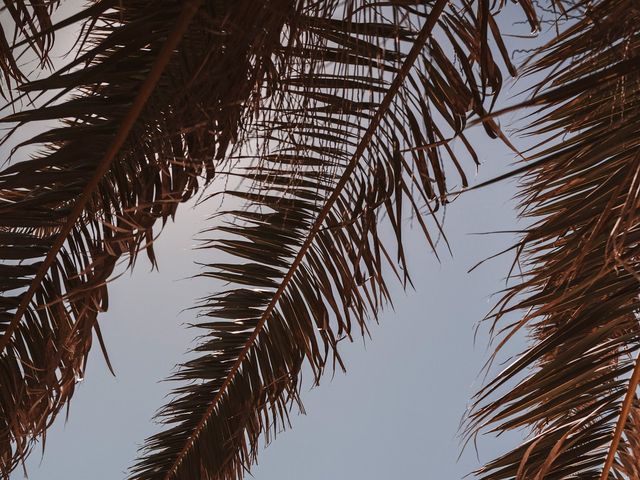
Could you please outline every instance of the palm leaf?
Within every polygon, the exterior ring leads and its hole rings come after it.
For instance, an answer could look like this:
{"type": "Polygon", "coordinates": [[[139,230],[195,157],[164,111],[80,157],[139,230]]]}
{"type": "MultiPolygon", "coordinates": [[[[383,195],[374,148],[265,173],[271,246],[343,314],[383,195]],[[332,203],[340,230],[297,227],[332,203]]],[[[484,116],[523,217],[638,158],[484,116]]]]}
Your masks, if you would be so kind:
{"type": "MultiPolygon", "coordinates": [[[[101,242],[109,243],[112,239],[103,224],[127,209],[130,194],[112,166],[156,85],[195,10],[186,7],[176,28],[166,41],[160,38],[158,57],[138,92],[132,89],[118,111],[107,89],[71,99],[61,106],[45,106],[7,117],[5,121],[27,123],[44,119],[75,117],[73,121],[38,136],[26,143],[51,142],[46,155],[19,162],[0,173],[3,197],[2,218],[3,258],[8,260],[2,280],[2,315],[4,319],[0,341],[4,377],[2,383],[2,472],[6,475],[27,452],[30,439],[43,432],[60,408],[71,396],[76,377],[82,374],[97,311],[103,308],[106,300],[104,282],[113,269],[115,257],[107,258],[99,252],[101,242]],[[95,134],[90,146],[82,137],[95,134]],[[109,113],[101,111],[100,106],[108,106],[109,113]]],[[[91,75],[96,70],[89,67],[81,73],[84,84],[79,85],[63,75],[54,75],[53,83],[70,91],[97,82],[91,75]]],[[[50,88],[48,80],[24,85],[26,89],[50,88]]]]}
{"type": "Polygon", "coordinates": [[[153,225],[158,218],[164,222],[176,212],[177,204],[190,198],[198,188],[202,174],[204,182],[212,179],[214,163],[225,155],[229,144],[236,140],[244,116],[252,113],[246,108],[261,92],[255,88],[270,71],[261,59],[270,57],[287,10],[266,11],[260,18],[260,36],[228,21],[228,12],[238,10],[248,15],[265,10],[261,6],[215,1],[196,9],[197,2],[163,2],[161,8],[152,0],[133,0],[122,2],[97,2],[89,7],[94,23],[84,49],[74,60],[46,79],[28,82],[20,88],[28,92],[59,92],[54,99],[4,118],[22,130],[42,120],[63,122],[23,143],[21,158],[0,172],[0,251],[3,258],[0,298],[1,368],[0,427],[2,472],[5,476],[27,453],[34,437],[42,434],[73,393],[75,382],[83,373],[92,338],[98,312],[107,309],[106,283],[121,258],[133,263],[139,250],[145,247],[153,262],[153,225]],[[35,154],[27,156],[24,149],[36,150],[35,154]]]}
{"type": "Polygon", "coordinates": [[[0,68],[7,88],[0,91],[4,95],[11,90],[15,83],[20,84],[28,78],[20,64],[26,52],[30,51],[35,54],[41,67],[48,63],[48,55],[54,43],[51,14],[59,6],[60,0],[43,0],[36,2],[29,2],[22,0],[3,0],[3,4],[0,8],[0,13],[6,21],[4,26],[0,26],[0,68]]]}
{"type": "MultiPolygon", "coordinates": [[[[312,2],[288,22],[282,48],[274,62],[277,89],[256,118],[254,132],[236,153],[244,171],[235,166],[234,173],[246,180],[227,193],[241,200],[245,207],[218,213],[228,220],[210,231],[216,235],[203,245],[231,255],[229,263],[212,263],[203,274],[237,285],[206,299],[202,306],[206,319],[197,325],[205,332],[194,357],[171,378],[182,382],[170,403],[158,415],[168,428],[148,439],[130,478],[139,479],[240,478],[252,464],[263,432],[267,441],[288,423],[289,408],[299,401],[300,372],[306,359],[317,384],[328,363],[343,365],[336,346],[356,330],[366,333],[368,317],[375,317],[389,296],[384,277],[393,271],[404,284],[410,281],[402,247],[402,228],[406,215],[414,215],[435,250],[432,228],[441,229],[434,214],[429,221],[423,210],[434,212],[447,199],[447,172],[457,171],[460,184],[467,185],[463,169],[449,142],[456,137],[467,149],[465,156],[475,156],[463,132],[469,113],[486,114],[485,106],[500,89],[502,76],[488,46],[487,31],[500,43],[498,30],[486,2],[453,4],[439,0],[426,5],[422,2],[348,2],[341,8],[316,9],[321,2],[312,2]],[[384,216],[396,239],[395,252],[383,242],[378,230],[384,216]]],[[[494,137],[500,133],[490,119],[484,127],[494,137]]]]}
{"type": "Polygon", "coordinates": [[[522,197],[523,215],[533,221],[521,242],[524,272],[519,282],[509,290],[496,311],[495,322],[509,312],[526,311],[520,320],[504,330],[507,339],[525,327],[532,339],[528,348],[478,394],[470,425],[471,432],[486,427],[498,432],[526,428],[532,436],[519,447],[488,463],[478,474],[482,479],[638,478],[638,432],[636,392],[640,378],[640,330],[638,322],[640,266],[640,145],[637,134],[640,123],[640,8],[630,0],[574,2],[564,9],[574,20],[564,23],[561,33],[535,55],[531,73],[554,71],[553,75],[540,81],[529,104],[540,108],[531,128],[545,138],[537,149],[523,181],[522,197]],[[515,382],[506,394],[500,390],[515,382]]]}

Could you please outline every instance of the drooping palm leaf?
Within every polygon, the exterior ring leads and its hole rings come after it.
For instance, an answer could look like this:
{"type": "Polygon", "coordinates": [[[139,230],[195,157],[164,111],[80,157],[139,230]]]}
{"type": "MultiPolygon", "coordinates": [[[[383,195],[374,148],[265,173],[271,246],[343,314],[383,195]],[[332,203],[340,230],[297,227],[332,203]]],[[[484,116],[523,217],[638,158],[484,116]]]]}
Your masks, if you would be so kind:
{"type": "MultiPolygon", "coordinates": [[[[1,172],[3,253],[5,264],[2,284],[4,321],[0,342],[4,377],[2,383],[2,470],[6,475],[25,454],[31,438],[41,433],[72,393],[76,375],[81,374],[91,338],[93,320],[106,299],[103,284],[113,268],[114,262],[100,257],[101,242],[112,240],[103,225],[130,205],[124,176],[111,167],[189,23],[194,11],[191,7],[166,42],[158,38],[157,58],[139,93],[129,85],[129,95],[117,110],[113,91],[99,87],[60,106],[46,106],[7,117],[5,121],[32,122],[44,119],[72,117],[65,127],[53,129],[27,143],[51,142],[46,155],[19,162],[1,172]],[[91,143],[82,135],[92,135],[91,143]],[[99,103],[109,112],[103,112],[99,103]],[[12,456],[12,443],[16,448],[12,456]]],[[[84,88],[105,81],[91,76],[96,71],[90,67],[81,72],[84,88]]],[[[71,90],[80,86],[70,76],[56,75],[57,86],[71,90]]],[[[32,89],[43,88],[33,83],[24,88],[32,89]]],[[[41,83],[50,88],[47,80],[41,83]]],[[[136,167],[131,162],[126,168],[136,167]]],[[[122,83],[115,88],[124,89],[122,83]]],[[[127,48],[137,48],[128,43],[127,48]]]]}
{"type": "Polygon", "coordinates": [[[269,9],[257,4],[217,1],[203,3],[175,1],[158,3],[151,0],[133,0],[91,9],[95,21],[86,48],[76,59],[46,79],[26,83],[22,88],[31,92],[60,90],[57,100],[5,117],[4,122],[18,122],[21,130],[43,120],[64,122],[25,142],[24,147],[40,146],[35,154],[22,158],[0,172],[0,251],[3,259],[0,298],[1,367],[0,428],[3,475],[7,474],[28,451],[31,440],[43,432],[73,392],[76,377],[82,376],[98,312],[107,308],[106,283],[121,257],[133,262],[139,249],[145,247],[154,260],[150,244],[156,219],[165,220],[175,213],[177,204],[194,195],[203,171],[210,180],[215,161],[225,155],[228,145],[235,140],[243,118],[261,92],[255,86],[268,84],[269,65],[262,60],[270,58],[291,2],[280,2],[281,8],[269,9]],[[248,24],[230,23],[241,16],[252,19],[248,24]]]}
{"type": "Polygon", "coordinates": [[[538,135],[548,136],[531,159],[536,160],[525,176],[522,193],[523,215],[533,220],[522,241],[524,274],[497,308],[496,321],[508,312],[525,311],[522,319],[506,330],[506,336],[526,327],[532,339],[529,347],[479,393],[471,419],[471,429],[489,427],[498,432],[522,428],[531,429],[531,438],[514,450],[488,463],[478,474],[482,479],[638,479],[638,421],[636,393],[640,376],[640,324],[640,139],[640,9],[637,2],[622,0],[588,2],[579,1],[564,5],[573,20],[565,23],[562,32],[536,55],[531,73],[554,71],[553,75],[540,81],[530,104],[540,106],[539,116],[531,126],[538,135]],[[516,386],[494,396],[513,381],[516,386]]]}
{"type": "MultiPolygon", "coordinates": [[[[447,0],[430,1],[348,2],[342,7],[317,10],[318,4],[334,2],[312,2],[286,25],[282,51],[275,56],[275,92],[256,120],[255,132],[238,152],[242,160],[255,154],[259,160],[235,172],[249,180],[228,193],[245,202],[245,208],[224,212],[228,222],[212,230],[217,236],[204,245],[232,255],[229,263],[210,264],[204,274],[237,285],[205,300],[203,307],[207,319],[197,325],[206,332],[194,359],[186,363],[173,378],[185,382],[159,416],[168,428],[148,439],[131,479],[240,478],[253,462],[262,433],[267,437],[287,424],[290,405],[298,400],[299,373],[306,358],[317,384],[327,363],[341,363],[336,344],[355,330],[366,331],[366,317],[374,317],[389,298],[384,276],[393,270],[403,282],[409,281],[402,246],[403,223],[408,215],[416,216],[429,242],[436,245],[422,209],[433,212],[447,197],[446,174],[457,170],[460,183],[466,185],[463,169],[449,142],[455,138],[468,149],[464,156],[475,156],[462,130],[470,113],[482,114],[500,89],[502,77],[486,36],[490,30],[497,43],[501,41],[487,2],[450,4],[447,0]],[[394,249],[384,244],[378,230],[382,216],[397,238],[394,249]],[[277,62],[284,57],[289,61],[283,66],[277,62]]],[[[499,133],[490,121],[485,127],[492,136],[499,133]]]]}

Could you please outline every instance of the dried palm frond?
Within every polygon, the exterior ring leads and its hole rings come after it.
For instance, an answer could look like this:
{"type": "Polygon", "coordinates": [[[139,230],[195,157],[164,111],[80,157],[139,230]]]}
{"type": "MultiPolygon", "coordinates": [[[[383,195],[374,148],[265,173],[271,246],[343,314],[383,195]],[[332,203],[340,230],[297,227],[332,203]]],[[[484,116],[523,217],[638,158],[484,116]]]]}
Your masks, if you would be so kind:
{"type": "Polygon", "coordinates": [[[621,438],[621,444],[615,460],[617,464],[613,470],[613,475],[616,480],[631,479],[640,478],[640,403],[636,395],[629,413],[629,417],[624,429],[624,437],[621,438]]]}
{"type": "Polygon", "coordinates": [[[3,0],[0,12],[4,21],[0,26],[0,69],[7,88],[0,89],[3,96],[11,89],[15,81],[19,85],[27,79],[21,64],[27,50],[35,54],[41,67],[48,63],[48,56],[53,43],[52,13],[58,6],[61,0],[40,0],[35,2],[22,0],[3,0]]]}
{"type": "Polygon", "coordinates": [[[60,92],[35,108],[4,117],[3,122],[16,123],[19,132],[41,121],[59,123],[20,145],[13,163],[0,172],[0,256],[3,260],[0,282],[0,442],[1,474],[6,475],[25,457],[34,438],[42,434],[73,393],[76,378],[82,377],[96,322],[97,313],[107,308],[106,283],[120,258],[133,263],[139,250],[145,248],[155,263],[151,242],[155,220],[173,217],[178,203],[191,197],[199,186],[199,177],[210,181],[215,165],[238,135],[244,116],[250,116],[262,85],[269,86],[269,61],[287,16],[295,9],[295,2],[281,1],[268,4],[228,1],[167,1],[131,0],[91,4],[93,25],[85,47],[75,59],[45,79],[28,82],[20,88],[28,92],[60,92]]]}
{"type": "Polygon", "coordinates": [[[640,372],[640,135],[640,6],[629,0],[567,2],[565,9],[574,19],[565,23],[559,35],[535,54],[530,73],[554,73],[538,82],[529,105],[540,107],[531,128],[543,138],[525,175],[522,193],[523,216],[533,219],[522,241],[524,275],[508,292],[496,311],[495,322],[509,312],[526,311],[520,320],[504,330],[507,339],[517,331],[526,328],[532,338],[529,347],[479,393],[471,417],[470,430],[488,427],[498,432],[523,428],[531,430],[531,437],[519,447],[488,463],[478,474],[482,479],[637,479],[638,431],[636,394],[640,372]]]}
{"type": "MultiPolygon", "coordinates": [[[[467,185],[462,164],[451,145],[453,138],[465,147],[462,157],[476,158],[463,130],[470,114],[484,115],[501,88],[502,76],[499,64],[509,58],[493,59],[490,35],[505,53],[495,20],[487,2],[399,1],[308,2],[285,26],[281,49],[274,56],[274,93],[260,111],[243,147],[236,151],[245,169],[235,168],[234,173],[248,180],[226,193],[242,200],[244,207],[217,213],[227,222],[210,230],[214,236],[203,245],[231,255],[229,262],[210,264],[203,274],[235,285],[203,301],[204,320],[197,325],[205,332],[195,354],[172,378],[183,382],[159,416],[167,429],[149,438],[131,475],[131,479],[237,479],[253,464],[262,434],[268,440],[288,423],[288,411],[298,400],[301,368],[306,360],[317,384],[327,365],[342,365],[337,345],[343,339],[367,330],[366,318],[375,316],[389,298],[385,277],[391,272],[406,284],[409,280],[401,239],[406,216],[414,216],[434,249],[439,226],[434,212],[446,201],[448,189],[457,182],[445,178],[455,170],[459,184],[467,185]],[[397,244],[384,245],[378,229],[391,227],[397,244]],[[318,3],[334,7],[317,11],[318,3]]],[[[492,137],[501,134],[489,119],[484,126],[492,137]]],[[[525,1],[524,8],[531,14],[532,6],[525,1]]]]}

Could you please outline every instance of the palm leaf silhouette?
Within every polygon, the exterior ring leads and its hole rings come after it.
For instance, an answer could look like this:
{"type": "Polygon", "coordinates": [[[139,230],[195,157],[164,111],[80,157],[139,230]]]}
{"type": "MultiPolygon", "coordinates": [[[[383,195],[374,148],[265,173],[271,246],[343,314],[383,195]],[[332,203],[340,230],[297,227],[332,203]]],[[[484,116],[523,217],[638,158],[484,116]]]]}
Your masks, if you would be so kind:
{"type": "MultiPolygon", "coordinates": [[[[154,220],[172,217],[178,203],[189,198],[197,190],[202,172],[210,180],[216,158],[221,158],[239,130],[243,103],[250,103],[255,84],[267,70],[251,57],[269,58],[270,37],[248,38],[246,33],[224,36],[211,28],[213,20],[223,24],[225,2],[209,2],[198,9],[198,2],[164,2],[161,9],[153,1],[97,2],[88,7],[91,26],[86,51],[47,78],[24,83],[20,88],[31,93],[57,91],[56,98],[4,118],[5,122],[18,123],[18,130],[40,121],[59,120],[63,122],[23,143],[21,147],[45,144],[30,158],[22,158],[0,172],[2,253],[4,260],[1,284],[2,351],[1,444],[3,474],[9,472],[27,454],[33,438],[43,433],[73,392],[77,376],[82,376],[94,329],[98,332],[96,314],[107,307],[106,283],[119,259],[128,257],[131,264],[142,247],[154,261],[151,243],[154,220]]],[[[88,18],[82,13],[74,18],[88,18]]]]}
{"type": "Polygon", "coordinates": [[[45,0],[38,2],[27,2],[23,0],[4,0],[0,11],[9,21],[0,27],[0,69],[6,86],[0,91],[5,98],[14,86],[19,85],[28,79],[20,65],[20,59],[27,51],[34,52],[42,67],[48,63],[48,57],[53,41],[53,26],[51,16],[53,12],[59,5],[59,0],[45,0]]]}
{"type": "Polygon", "coordinates": [[[564,23],[562,31],[536,54],[529,72],[555,72],[538,83],[528,104],[538,106],[540,116],[530,127],[542,139],[524,178],[521,196],[524,216],[533,220],[522,241],[524,275],[507,293],[495,312],[495,322],[508,312],[525,310],[520,320],[505,330],[506,339],[525,327],[533,339],[529,347],[479,393],[469,426],[472,430],[487,426],[498,432],[526,427],[534,433],[524,444],[487,464],[479,473],[482,479],[638,478],[638,408],[636,393],[640,378],[639,343],[639,198],[640,151],[636,132],[640,121],[640,51],[639,8],[631,2],[619,1],[565,3],[565,13],[573,19],[564,23]],[[516,385],[494,397],[509,380],[516,385]]]}
{"type": "MultiPolygon", "coordinates": [[[[267,438],[288,423],[288,410],[299,401],[300,371],[305,359],[311,367],[317,384],[327,364],[342,364],[336,345],[356,328],[365,333],[367,317],[375,317],[388,298],[385,276],[394,272],[403,283],[409,281],[402,245],[403,216],[412,215],[418,219],[428,241],[436,248],[422,208],[437,209],[447,196],[446,173],[452,166],[466,186],[463,169],[449,145],[450,138],[460,138],[474,156],[463,130],[469,113],[486,114],[485,106],[501,88],[501,73],[487,46],[487,24],[496,25],[481,4],[478,15],[470,3],[454,8],[446,0],[420,7],[400,1],[381,5],[348,1],[347,6],[317,11],[314,17],[305,9],[289,23],[282,54],[297,59],[278,69],[276,87],[246,144],[258,143],[257,160],[234,172],[248,180],[227,193],[244,200],[246,208],[220,212],[228,221],[214,230],[216,236],[205,245],[232,255],[236,260],[209,265],[204,274],[238,285],[208,298],[202,306],[206,320],[197,325],[206,331],[194,357],[171,378],[184,382],[158,417],[169,427],[148,439],[130,478],[141,479],[240,478],[253,462],[260,437],[265,432],[267,438]],[[396,246],[385,246],[378,232],[383,215],[395,233],[396,246]],[[436,31],[447,39],[464,67],[457,69],[435,35],[436,31]],[[478,69],[471,59],[481,59],[478,69]]],[[[490,119],[484,127],[492,136],[500,135],[490,119]]],[[[237,153],[241,161],[248,155],[241,149],[237,153]]],[[[440,227],[432,217],[436,233],[440,227]]]]}

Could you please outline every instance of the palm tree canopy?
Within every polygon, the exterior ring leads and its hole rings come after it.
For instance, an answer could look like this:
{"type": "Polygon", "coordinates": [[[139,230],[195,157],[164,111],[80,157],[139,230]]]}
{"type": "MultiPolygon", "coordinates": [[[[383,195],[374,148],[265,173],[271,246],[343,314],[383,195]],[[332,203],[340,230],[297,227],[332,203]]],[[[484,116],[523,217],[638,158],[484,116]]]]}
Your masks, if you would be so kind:
{"type": "MultiPolygon", "coordinates": [[[[386,277],[395,276],[404,286],[411,282],[403,247],[403,217],[415,216],[432,250],[443,228],[435,214],[454,191],[468,186],[466,171],[478,161],[465,127],[478,122],[489,136],[509,143],[491,114],[507,74],[517,74],[500,31],[501,5],[482,0],[394,0],[383,2],[356,0],[170,0],[96,0],[66,20],[52,21],[58,1],[38,3],[4,0],[15,34],[0,30],[0,60],[9,132],[5,139],[43,121],[52,126],[19,145],[0,174],[0,271],[0,385],[0,471],[7,477],[72,396],[77,376],[82,376],[94,333],[102,344],[97,317],[107,306],[107,284],[120,261],[132,266],[141,250],[154,262],[154,226],[177,214],[177,206],[208,184],[225,161],[234,182],[225,191],[244,206],[218,212],[205,246],[226,254],[229,261],[207,264],[202,275],[230,282],[227,290],[214,293],[200,303],[202,336],[195,355],[171,377],[180,384],[158,416],[167,428],[147,440],[130,475],[136,479],[240,478],[253,463],[260,438],[288,425],[288,411],[299,401],[300,369],[307,362],[317,384],[327,366],[343,366],[336,343],[366,331],[368,323],[390,299],[386,277]],[[57,29],[74,24],[82,25],[78,55],[42,79],[30,79],[18,61],[25,51],[46,68],[57,29]],[[382,242],[381,228],[391,228],[395,242],[382,242]],[[454,139],[465,148],[453,151],[454,139]]],[[[495,323],[508,311],[527,312],[506,334],[527,327],[535,337],[530,348],[479,393],[468,424],[470,434],[493,423],[499,431],[530,426],[536,434],[529,441],[478,471],[483,478],[609,478],[638,477],[638,407],[635,394],[640,370],[629,357],[637,350],[638,270],[638,159],[635,118],[638,84],[638,6],[631,0],[552,2],[549,8],[520,0],[520,18],[538,29],[536,8],[564,19],[554,39],[534,53],[528,73],[552,71],[521,107],[538,107],[529,130],[542,139],[523,167],[522,215],[533,220],[519,246],[526,269],[495,311],[495,323]],[[518,385],[502,395],[499,389],[514,378],[518,385]]]]}

